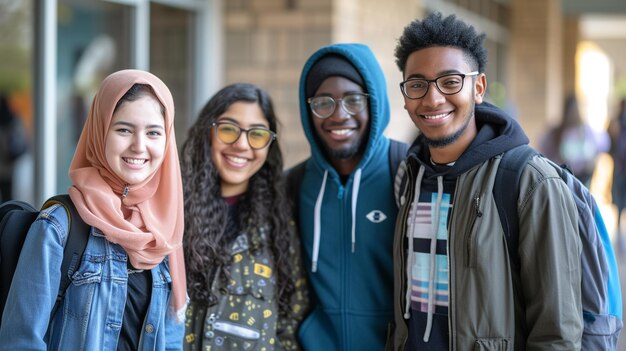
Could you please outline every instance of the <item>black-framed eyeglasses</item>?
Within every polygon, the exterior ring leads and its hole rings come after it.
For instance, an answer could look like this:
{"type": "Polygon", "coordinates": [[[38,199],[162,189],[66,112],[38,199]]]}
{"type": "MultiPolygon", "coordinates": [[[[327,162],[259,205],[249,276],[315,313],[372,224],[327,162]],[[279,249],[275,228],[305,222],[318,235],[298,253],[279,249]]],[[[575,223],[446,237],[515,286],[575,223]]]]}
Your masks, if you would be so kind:
{"type": "Polygon", "coordinates": [[[256,127],[245,129],[231,122],[215,122],[210,126],[215,130],[215,134],[222,143],[230,145],[236,142],[244,131],[246,134],[248,143],[252,149],[259,150],[257,149],[262,149],[270,145],[272,141],[276,139],[276,133],[265,128],[260,127],[256,127]]]}
{"type": "Polygon", "coordinates": [[[369,95],[365,93],[351,93],[341,98],[335,98],[328,96],[322,96],[312,97],[307,100],[313,113],[316,117],[324,119],[330,117],[335,111],[337,107],[337,102],[341,102],[342,109],[351,115],[355,115],[363,111],[367,105],[367,99],[369,95]]]}
{"type": "Polygon", "coordinates": [[[445,95],[452,95],[456,94],[462,90],[464,85],[465,77],[479,75],[478,71],[468,73],[464,74],[456,73],[443,75],[431,80],[420,78],[410,78],[400,83],[400,87],[403,95],[409,99],[421,99],[427,94],[431,83],[434,83],[439,92],[445,95]]]}

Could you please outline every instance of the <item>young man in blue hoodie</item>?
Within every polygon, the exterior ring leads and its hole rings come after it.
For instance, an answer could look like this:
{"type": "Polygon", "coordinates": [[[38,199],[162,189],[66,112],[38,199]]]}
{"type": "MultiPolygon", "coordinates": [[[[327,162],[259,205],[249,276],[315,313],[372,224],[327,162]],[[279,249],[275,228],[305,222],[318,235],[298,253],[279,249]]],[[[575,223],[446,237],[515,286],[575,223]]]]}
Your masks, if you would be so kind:
{"type": "Polygon", "coordinates": [[[397,211],[393,195],[393,162],[389,161],[391,141],[382,134],[389,121],[389,105],[385,80],[381,69],[372,52],[367,46],[359,44],[337,44],[321,48],[310,57],[303,68],[300,83],[300,105],[302,126],[310,145],[311,157],[290,171],[288,184],[300,183],[289,192],[296,208],[304,258],[312,291],[313,309],[299,329],[299,339],[305,350],[383,350],[389,325],[393,318],[392,298],[393,278],[392,253],[394,224],[397,211]]]}
{"type": "Polygon", "coordinates": [[[487,54],[483,44],[484,36],[452,15],[445,18],[436,13],[406,26],[396,49],[396,59],[403,76],[400,86],[408,114],[420,133],[410,148],[406,163],[406,185],[398,195],[401,205],[398,216],[394,248],[394,300],[395,326],[388,350],[580,350],[582,331],[580,241],[577,224],[577,210],[568,189],[553,167],[543,157],[533,157],[524,168],[519,183],[518,213],[519,217],[518,268],[512,267],[493,192],[497,171],[503,153],[519,145],[528,144],[528,139],[518,124],[501,110],[483,101],[488,82],[484,72],[487,54]]]}

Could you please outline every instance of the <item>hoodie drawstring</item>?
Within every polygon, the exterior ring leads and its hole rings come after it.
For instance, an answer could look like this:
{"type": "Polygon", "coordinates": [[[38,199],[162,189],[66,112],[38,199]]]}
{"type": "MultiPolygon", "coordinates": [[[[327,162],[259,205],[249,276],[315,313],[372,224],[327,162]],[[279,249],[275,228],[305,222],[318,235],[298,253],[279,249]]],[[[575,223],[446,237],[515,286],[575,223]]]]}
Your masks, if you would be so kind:
{"type": "Polygon", "coordinates": [[[439,175],[437,178],[437,193],[435,213],[432,224],[433,225],[430,250],[430,266],[428,292],[428,306],[427,323],[423,340],[428,343],[432,327],[432,322],[435,306],[436,274],[436,250],[441,212],[441,204],[443,196],[443,178],[439,175]]]}
{"type": "MultiPolygon", "coordinates": [[[[328,175],[328,171],[326,169],[321,186],[316,202],[314,211],[314,236],[312,258],[312,272],[316,272],[319,254],[319,250],[321,235],[321,209],[328,175]]],[[[360,182],[362,174],[362,170],[358,168],[355,173],[352,187],[351,210],[351,250],[354,254],[356,245],[356,210],[360,185],[360,182]]]]}
{"type": "Polygon", "coordinates": [[[319,249],[321,233],[321,209],[328,173],[327,169],[324,174],[323,181],[316,202],[315,206],[314,219],[314,237],[312,259],[312,272],[317,272],[317,266],[319,253],[319,249]]]}
{"type": "Polygon", "coordinates": [[[410,319],[410,308],[412,289],[412,267],[414,263],[414,234],[417,215],[417,206],[419,201],[420,191],[420,186],[425,169],[423,166],[420,166],[417,177],[412,206],[409,212],[408,221],[407,239],[408,241],[406,269],[407,288],[405,294],[405,304],[404,319],[410,319]]]}
{"type": "Polygon", "coordinates": [[[352,248],[352,253],[356,252],[355,251],[356,239],[356,210],[359,190],[361,175],[362,172],[360,168],[356,170],[353,183],[352,194],[351,212],[352,216],[351,238],[352,248]]]}

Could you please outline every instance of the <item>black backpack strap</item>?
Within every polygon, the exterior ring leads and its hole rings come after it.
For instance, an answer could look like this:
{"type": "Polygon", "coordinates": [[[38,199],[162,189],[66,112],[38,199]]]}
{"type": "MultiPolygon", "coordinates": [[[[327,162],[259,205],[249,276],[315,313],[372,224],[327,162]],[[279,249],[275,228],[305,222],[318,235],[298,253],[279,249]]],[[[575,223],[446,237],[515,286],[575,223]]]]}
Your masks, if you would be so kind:
{"type": "Polygon", "coordinates": [[[306,164],[306,160],[285,171],[287,197],[290,201],[292,209],[292,213],[294,217],[297,221],[299,217],[299,202],[301,185],[304,175],[306,164]]]}
{"type": "Polygon", "coordinates": [[[407,154],[409,147],[409,145],[405,143],[391,139],[390,140],[389,155],[390,169],[392,178],[392,182],[394,180],[398,169],[401,162],[406,159],[407,154]]]}
{"type": "Polygon", "coordinates": [[[51,316],[54,314],[59,304],[63,299],[66,291],[71,281],[71,276],[78,267],[82,259],[83,254],[89,238],[90,226],[82,220],[68,194],[64,194],[54,196],[46,201],[42,207],[42,210],[55,204],[59,204],[63,206],[67,212],[69,223],[69,229],[68,236],[64,250],[63,260],[61,266],[61,278],[58,293],[55,304],[51,312],[51,316]]]}
{"type": "Polygon", "coordinates": [[[497,171],[493,189],[493,194],[496,205],[507,243],[511,263],[517,270],[520,267],[518,249],[519,233],[519,221],[517,209],[517,203],[519,192],[519,183],[522,172],[529,159],[538,153],[528,145],[524,144],[507,151],[503,155],[497,171]]]}

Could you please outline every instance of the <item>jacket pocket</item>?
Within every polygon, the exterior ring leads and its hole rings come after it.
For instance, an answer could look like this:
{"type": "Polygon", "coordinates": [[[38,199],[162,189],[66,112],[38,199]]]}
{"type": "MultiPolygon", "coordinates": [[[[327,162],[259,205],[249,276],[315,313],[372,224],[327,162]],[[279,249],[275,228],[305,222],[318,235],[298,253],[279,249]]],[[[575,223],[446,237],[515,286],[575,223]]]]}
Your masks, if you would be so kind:
{"type": "Polygon", "coordinates": [[[480,338],[475,341],[473,351],[512,351],[513,347],[511,340],[506,338],[480,338]]]}
{"type": "Polygon", "coordinates": [[[90,310],[94,297],[94,293],[96,286],[102,282],[103,270],[103,266],[102,262],[87,259],[83,261],[78,269],[72,276],[72,281],[66,292],[65,301],[65,310],[70,317],[83,318],[89,315],[90,310]]]}
{"type": "Polygon", "coordinates": [[[205,334],[205,340],[207,339],[210,341],[204,343],[205,347],[211,350],[256,350],[261,334],[258,329],[235,323],[224,321],[215,321],[211,330],[207,330],[205,334]],[[206,345],[212,345],[209,347],[206,345]]]}
{"type": "Polygon", "coordinates": [[[266,334],[268,330],[273,330],[276,323],[276,316],[271,304],[262,297],[258,298],[248,289],[238,294],[230,292],[220,298],[220,303],[207,311],[205,323],[204,344],[212,344],[212,350],[223,350],[240,349],[245,350],[256,349],[259,342],[268,342],[270,338],[275,337],[274,333],[266,334]]]}
{"type": "Polygon", "coordinates": [[[615,316],[604,314],[594,314],[587,311],[583,311],[584,327],[582,341],[582,350],[608,350],[615,349],[623,323],[621,319],[615,316]]]}
{"type": "Polygon", "coordinates": [[[477,267],[477,241],[478,229],[482,220],[480,220],[483,215],[481,197],[479,193],[477,193],[472,197],[471,212],[469,216],[469,225],[468,225],[465,237],[466,243],[466,249],[467,259],[466,263],[467,267],[477,267]]]}
{"type": "Polygon", "coordinates": [[[264,346],[270,349],[272,347],[280,349],[275,333],[278,314],[277,305],[274,301],[274,285],[272,269],[268,266],[243,256],[234,258],[234,263],[231,267],[231,279],[227,287],[219,289],[218,304],[210,308],[205,315],[204,345],[212,345],[211,350],[246,350],[259,349],[264,346]]]}

